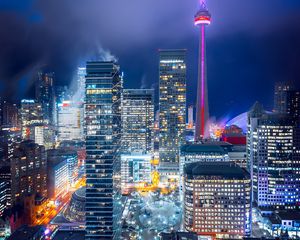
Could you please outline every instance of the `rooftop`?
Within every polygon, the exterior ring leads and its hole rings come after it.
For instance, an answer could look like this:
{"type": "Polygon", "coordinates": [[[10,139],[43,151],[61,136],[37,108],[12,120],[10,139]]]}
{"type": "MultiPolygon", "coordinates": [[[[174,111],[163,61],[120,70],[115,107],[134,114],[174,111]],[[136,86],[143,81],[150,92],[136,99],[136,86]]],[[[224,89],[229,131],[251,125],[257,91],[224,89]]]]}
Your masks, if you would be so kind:
{"type": "Polygon", "coordinates": [[[198,176],[219,176],[228,179],[238,179],[240,180],[250,178],[249,174],[248,172],[237,165],[233,163],[227,162],[193,162],[195,163],[190,163],[185,166],[185,173],[189,179],[192,179],[198,176]]]}
{"type": "Polygon", "coordinates": [[[85,232],[83,231],[61,231],[61,230],[57,232],[54,237],[53,240],[84,240],[85,238],[85,232]]]}
{"type": "Polygon", "coordinates": [[[225,154],[224,148],[218,145],[217,145],[199,144],[193,144],[189,145],[183,145],[181,148],[181,152],[192,153],[214,153],[225,154]]]}
{"type": "Polygon", "coordinates": [[[18,239],[22,240],[39,239],[36,237],[40,236],[39,237],[43,235],[45,228],[46,227],[40,226],[31,227],[24,225],[16,230],[8,239],[9,240],[18,240],[18,239]]]}
{"type": "Polygon", "coordinates": [[[300,221],[300,211],[294,210],[291,210],[287,211],[279,211],[276,215],[282,220],[283,220],[300,221]]]}

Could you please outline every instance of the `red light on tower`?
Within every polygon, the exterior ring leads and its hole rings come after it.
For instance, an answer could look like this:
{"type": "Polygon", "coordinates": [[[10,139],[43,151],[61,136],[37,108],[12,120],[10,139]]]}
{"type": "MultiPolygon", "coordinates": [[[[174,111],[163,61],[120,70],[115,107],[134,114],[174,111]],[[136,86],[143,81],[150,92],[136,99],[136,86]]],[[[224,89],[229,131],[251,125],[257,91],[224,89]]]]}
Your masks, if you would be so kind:
{"type": "Polygon", "coordinates": [[[208,107],[207,84],[206,61],[206,44],[205,31],[205,27],[210,24],[211,20],[211,15],[207,8],[204,0],[200,1],[200,9],[196,14],[194,18],[194,22],[195,26],[200,26],[199,54],[198,67],[197,94],[196,113],[195,136],[195,140],[196,142],[203,139],[209,134],[207,129],[208,113],[208,107]]]}

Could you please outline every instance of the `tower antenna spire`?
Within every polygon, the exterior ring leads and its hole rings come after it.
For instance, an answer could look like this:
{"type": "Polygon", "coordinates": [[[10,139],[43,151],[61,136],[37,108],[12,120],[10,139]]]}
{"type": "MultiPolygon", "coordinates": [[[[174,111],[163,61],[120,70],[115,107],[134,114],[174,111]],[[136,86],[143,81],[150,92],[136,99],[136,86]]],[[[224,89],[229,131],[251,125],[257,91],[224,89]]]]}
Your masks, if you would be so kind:
{"type": "Polygon", "coordinates": [[[207,85],[206,61],[206,33],[205,35],[206,26],[210,24],[211,20],[211,15],[208,10],[206,6],[206,0],[200,0],[200,8],[196,14],[194,18],[194,24],[200,28],[199,52],[198,67],[197,93],[196,114],[195,137],[195,141],[198,141],[204,138],[208,135],[207,123],[209,116],[208,106],[207,85]]]}

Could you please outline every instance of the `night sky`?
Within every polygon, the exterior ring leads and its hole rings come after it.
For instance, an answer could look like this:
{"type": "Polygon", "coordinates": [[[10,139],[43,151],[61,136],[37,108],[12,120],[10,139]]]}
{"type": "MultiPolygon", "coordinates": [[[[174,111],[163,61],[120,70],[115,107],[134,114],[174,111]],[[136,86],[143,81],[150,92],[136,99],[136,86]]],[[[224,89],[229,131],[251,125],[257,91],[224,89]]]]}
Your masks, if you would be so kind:
{"type": "MultiPolygon", "coordinates": [[[[193,18],[198,6],[198,0],[52,0],[0,0],[0,94],[15,102],[24,97],[32,97],[32,84],[36,71],[42,68],[56,72],[57,85],[66,85],[71,83],[77,66],[83,66],[86,60],[98,58],[117,58],[125,75],[125,87],[136,88],[158,87],[158,48],[188,48],[188,105],[193,104],[196,99],[195,95],[197,72],[198,31],[193,25],[193,18]]],[[[300,81],[300,0],[208,0],[208,5],[213,20],[207,31],[207,52],[210,112],[217,117],[232,116],[245,111],[257,100],[261,101],[267,109],[272,109],[274,83],[278,81],[293,81],[299,85],[300,81]]]]}

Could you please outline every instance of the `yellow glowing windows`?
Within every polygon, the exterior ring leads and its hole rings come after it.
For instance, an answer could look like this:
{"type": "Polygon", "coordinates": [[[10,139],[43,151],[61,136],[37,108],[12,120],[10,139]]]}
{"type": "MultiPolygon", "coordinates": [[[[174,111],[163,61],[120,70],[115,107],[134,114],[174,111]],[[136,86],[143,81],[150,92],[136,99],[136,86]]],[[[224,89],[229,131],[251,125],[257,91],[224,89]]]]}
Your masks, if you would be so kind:
{"type": "Polygon", "coordinates": [[[87,89],[87,92],[85,93],[90,94],[107,94],[112,93],[112,90],[110,89],[87,89]]]}

